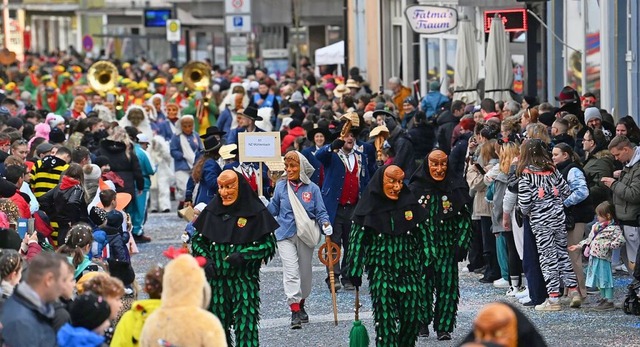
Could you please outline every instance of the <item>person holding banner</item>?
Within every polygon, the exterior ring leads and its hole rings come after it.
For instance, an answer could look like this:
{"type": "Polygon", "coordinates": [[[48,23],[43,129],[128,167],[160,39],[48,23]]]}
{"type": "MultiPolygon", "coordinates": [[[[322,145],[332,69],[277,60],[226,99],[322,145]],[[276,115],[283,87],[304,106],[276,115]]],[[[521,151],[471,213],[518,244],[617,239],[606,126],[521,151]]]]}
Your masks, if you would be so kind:
{"type": "MultiPolygon", "coordinates": [[[[297,151],[289,151],[284,158],[287,179],[278,181],[276,185],[273,197],[268,205],[268,210],[277,220],[280,226],[275,232],[279,252],[283,266],[283,278],[285,294],[292,313],[291,324],[291,329],[302,329],[302,323],[309,323],[309,317],[305,309],[305,301],[311,292],[312,282],[312,261],[314,249],[318,242],[320,235],[318,226],[322,226],[324,234],[331,235],[332,230],[319,187],[309,179],[315,170],[303,154],[297,151]]],[[[260,197],[266,203],[266,198],[260,197]]]]}

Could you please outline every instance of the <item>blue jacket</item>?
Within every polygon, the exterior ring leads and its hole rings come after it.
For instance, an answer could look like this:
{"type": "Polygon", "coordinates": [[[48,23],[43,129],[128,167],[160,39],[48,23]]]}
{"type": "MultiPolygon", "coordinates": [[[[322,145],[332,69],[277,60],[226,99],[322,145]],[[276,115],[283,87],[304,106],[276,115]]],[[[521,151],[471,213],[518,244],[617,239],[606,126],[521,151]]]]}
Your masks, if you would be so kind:
{"type": "Polygon", "coordinates": [[[74,327],[67,323],[57,332],[57,342],[60,347],[99,347],[105,342],[105,338],[83,327],[74,327]]]}
{"type": "Polygon", "coordinates": [[[151,164],[147,153],[137,142],[134,146],[135,152],[138,159],[144,180],[144,185],[143,189],[140,189],[140,187],[136,187],[140,190],[150,190],[151,183],[150,176],[155,174],[155,170],[151,164]]]}
{"type": "Polygon", "coordinates": [[[200,181],[198,190],[194,204],[195,205],[202,202],[208,204],[216,193],[218,192],[218,187],[217,180],[218,176],[222,173],[222,170],[215,159],[209,159],[205,161],[203,168],[200,181]]]}
{"type": "Polygon", "coordinates": [[[261,95],[259,93],[255,93],[253,96],[253,102],[256,106],[258,105],[258,101],[262,99],[264,100],[262,104],[259,108],[269,107],[273,108],[274,106],[274,102],[275,96],[272,94],[268,94],[266,98],[263,99],[261,95]]]}
{"type": "Polygon", "coordinates": [[[319,186],[320,186],[320,172],[322,168],[322,164],[320,162],[315,156],[316,146],[314,145],[306,148],[301,151],[301,152],[310,163],[315,170],[310,178],[312,182],[319,186]]]}
{"type": "MultiPolygon", "coordinates": [[[[238,133],[247,131],[245,130],[247,129],[238,127],[238,128],[232,130],[227,134],[226,143],[227,144],[238,144],[238,133]]],[[[256,127],[255,132],[265,132],[264,130],[256,127]]]]}
{"type": "MultiPolygon", "coordinates": [[[[345,177],[345,168],[343,162],[336,153],[331,150],[330,145],[325,145],[316,152],[316,158],[323,164],[325,172],[325,176],[322,189],[322,194],[326,209],[332,224],[334,222],[345,177]]],[[[370,179],[368,167],[368,158],[361,152],[355,150],[356,158],[358,163],[360,174],[359,173],[360,194],[364,191],[370,179]]]]}
{"type": "MultiPolygon", "coordinates": [[[[183,134],[175,134],[171,140],[170,145],[170,149],[171,155],[174,159],[175,171],[191,171],[191,170],[187,162],[184,158],[181,145],[180,136],[187,136],[183,134]]],[[[203,147],[198,134],[194,131],[191,135],[188,136],[190,145],[192,149],[196,154],[201,151],[203,147]]]]}
{"type": "Polygon", "coordinates": [[[229,108],[227,106],[218,117],[216,126],[222,131],[223,131],[228,134],[229,134],[233,119],[232,114],[229,108]]]}
{"type": "Polygon", "coordinates": [[[160,120],[160,118],[159,117],[157,121],[151,123],[151,127],[153,131],[165,138],[168,142],[171,140],[174,134],[169,121],[167,120],[160,120]]]}
{"type": "Polygon", "coordinates": [[[426,95],[425,95],[421,102],[421,109],[426,115],[428,119],[435,115],[438,111],[441,106],[447,102],[448,102],[448,98],[444,95],[437,91],[431,91],[426,95]]]}
{"type": "MultiPolygon", "coordinates": [[[[268,210],[278,221],[279,227],[275,232],[275,236],[278,241],[290,238],[296,234],[297,230],[294,215],[288,193],[287,185],[289,182],[287,179],[278,181],[275,188],[274,194],[268,206],[268,210]]],[[[310,184],[302,184],[296,192],[293,186],[295,194],[305,209],[309,217],[315,220],[320,226],[329,221],[329,217],[322,199],[320,189],[315,183],[311,182],[310,184]]]]}
{"type": "Polygon", "coordinates": [[[6,346],[17,347],[26,346],[40,347],[57,346],[56,341],[56,333],[52,326],[52,321],[55,311],[52,305],[42,306],[40,300],[35,293],[24,281],[17,286],[12,296],[8,298],[4,305],[0,321],[3,327],[2,331],[4,342],[6,346]]]}

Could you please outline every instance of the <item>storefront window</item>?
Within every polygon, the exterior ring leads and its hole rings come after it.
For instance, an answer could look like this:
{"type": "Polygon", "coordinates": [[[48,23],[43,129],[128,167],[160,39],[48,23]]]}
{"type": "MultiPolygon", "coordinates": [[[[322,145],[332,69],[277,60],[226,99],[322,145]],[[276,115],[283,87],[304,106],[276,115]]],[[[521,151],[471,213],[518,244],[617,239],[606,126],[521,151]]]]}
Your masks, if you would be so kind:
{"type": "Polygon", "coordinates": [[[565,0],[565,24],[566,42],[569,47],[566,48],[565,55],[567,84],[579,91],[582,95],[583,75],[582,51],[585,46],[585,36],[583,28],[584,14],[581,1],[565,0]]]}
{"type": "Polygon", "coordinates": [[[448,80],[447,88],[454,85],[454,81],[455,63],[456,58],[457,40],[453,39],[445,39],[446,45],[446,62],[447,82],[448,80]]]}
{"type": "Polygon", "coordinates": [[[588,0],[587,5],[586,38],[585,50],[586,54],[586,91],[594,93],[599,100],[600,90],[601,57],[600,48],[600,31],[601,27],[600,22],[600,11],[599,0],[588,0]]]}
{"type": "Polygon", "coordinates": [[[426,54],[427,58],[427,80],[441,79],[440,49],[440,40],[437,38],[428,38],[427,41],[427,50],[426,54]]]}

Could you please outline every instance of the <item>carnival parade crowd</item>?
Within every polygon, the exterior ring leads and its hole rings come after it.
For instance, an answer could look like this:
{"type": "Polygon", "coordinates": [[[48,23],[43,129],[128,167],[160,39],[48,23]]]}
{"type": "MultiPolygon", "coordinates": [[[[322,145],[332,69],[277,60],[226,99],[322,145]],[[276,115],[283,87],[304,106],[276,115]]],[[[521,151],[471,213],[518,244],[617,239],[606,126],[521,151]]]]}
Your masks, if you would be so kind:
{"type": "Polygon", "coordinates": [[[419,337],[434,335],[439,342],[453,339],[459,300],[458,271],[481,273],[480,283],[502,289],[513,304],[492,304],[479,313],[477,323],[462,345],[545,346],[544,340],[518,310],[553,311],[586,309],[600,312],[615,310],[613,273],[633,275],[624,312],[640,314],[638,251],[640,235],[640,130],[631,115],[617,119],[597,106],[597,96],[566,86],[552,102],[540,102],[536,96],[519,97],[523,100],[460,99],[452,89],[443,95],[438,81],[431,81],[425,96],[405,86],[399,78],[391,78],[379,92],[373,92],[356,67],[345,78],[326,71],[318,77],[306,58],[280,76],[258,67],[244,77],[206,61],[178,67],[172,61],[157,65],[143,59],[128,62],[80,60],[63,52],[46,56],[34,54],[0,72],[0,290],[0,338],[5,346],[259,346],[260,267],[278,254],[282,262],[283,288],[292,329],[301,329],[314,318],[305,301],[313,290],[357,291],[367,282],[376,326],[372,342],[379,346],[414,346],[419,337]],[[180,249],[167,249],[168,265],[152,267],[139,286],[133,266],[138,244],[152,242],[144,227],[151,213],[176,213],[187,222],[180,249]],[[239,133],[280,132],[282,161],[272,163],[242,162],[239,133]],[[327,235],[343,254],[326,274],[327,289],[312,288],[312,260],[327,235]],[[601,296],[596,305],[583,305],[588,293],[601,296]]]}

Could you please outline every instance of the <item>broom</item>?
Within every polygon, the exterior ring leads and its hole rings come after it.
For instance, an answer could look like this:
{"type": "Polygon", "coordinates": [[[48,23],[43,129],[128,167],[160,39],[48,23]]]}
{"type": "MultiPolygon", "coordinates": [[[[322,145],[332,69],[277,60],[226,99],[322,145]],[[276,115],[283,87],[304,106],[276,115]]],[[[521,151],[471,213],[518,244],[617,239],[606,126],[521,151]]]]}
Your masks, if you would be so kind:
{"type": "Polygon", "coordinates": [[[360,306],[359,297],[359,289],[360,288],[356,287],[355,312],[355,320],[352,328],[350,332],[349,341],[350,339],[349,347],[369,347],[369,337],[366,328],[359,319],[359,310],[360,306]]]}

